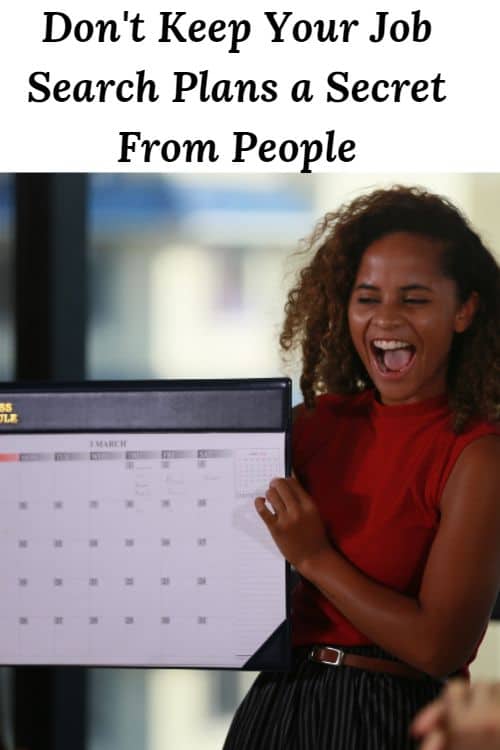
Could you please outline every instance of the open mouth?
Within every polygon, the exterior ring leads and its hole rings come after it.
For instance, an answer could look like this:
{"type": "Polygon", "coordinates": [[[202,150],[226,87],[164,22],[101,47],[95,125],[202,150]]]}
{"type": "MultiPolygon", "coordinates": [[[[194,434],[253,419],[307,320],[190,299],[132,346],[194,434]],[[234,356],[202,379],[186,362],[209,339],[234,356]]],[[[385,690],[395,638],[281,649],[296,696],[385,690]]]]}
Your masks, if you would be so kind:
{"type": "Polygon", "coordinates": [[[411,367],[415,361],[416,349],[414,345],[402,340],[375,339],[370,342],[370,348],[378,371],[383,375],[392,375],[396,376],[406,373],[411,367]]]}

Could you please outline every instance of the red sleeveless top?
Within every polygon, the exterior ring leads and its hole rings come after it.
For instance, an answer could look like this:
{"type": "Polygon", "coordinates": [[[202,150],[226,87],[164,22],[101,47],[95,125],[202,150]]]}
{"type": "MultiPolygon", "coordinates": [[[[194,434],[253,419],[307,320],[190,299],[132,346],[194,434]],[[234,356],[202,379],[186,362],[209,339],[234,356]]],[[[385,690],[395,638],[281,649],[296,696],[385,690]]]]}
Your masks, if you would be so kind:
{"type": "MultiPolygon", "coordinates": [[[[376,402],[373,390],[351,396],[320,395],[313,411],[301,410],[294,425],[292,445],[294,469],[297,477],[316,502],[335,546],[359,569],[381,584],[406,595],[417,596],[429,551],[437,530],[440,516],[440,499],[448,477],[461,451],[473,440],[488,434],[498,434],[498,427],[482,421],[476,421],[458,436],[452,431],[451,414],[445,395],[412,404],[385,406],[376,402]]],[[[328,643],[342,645],[371,644],[370,639],[357,629],[310,583],[301,578],[292,598],[293,644],[328,643]]]]}

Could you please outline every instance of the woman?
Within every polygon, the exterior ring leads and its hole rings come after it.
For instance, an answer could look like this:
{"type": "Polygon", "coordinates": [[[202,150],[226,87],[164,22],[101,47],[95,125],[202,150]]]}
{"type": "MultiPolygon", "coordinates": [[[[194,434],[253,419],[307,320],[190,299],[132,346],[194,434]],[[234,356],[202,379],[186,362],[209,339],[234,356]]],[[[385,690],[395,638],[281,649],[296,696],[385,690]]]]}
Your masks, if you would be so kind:
{"type": "Polygon", "coordinates": [[[370,748],[400,749],[413,747],[408,724],[418,709],[437,696],[448,674],[466,672],[485,628],[498,587],[500,566],[499,389],[500,351],[499,268],[473,229],[450,203],[425,191],[398,187],[365,195],[324,218],[308,245],[315,252],[288,297],[281,343],[285,350],[301,344],[303,405],[297,409],[293,437],[294,479],[273,479],[265,497],[256,499],[256,508],[282,554],[300,574],[292,611],[294,666],[288,674],[261,674],[236,713],[224,749],[366,750],[370,748]]]}

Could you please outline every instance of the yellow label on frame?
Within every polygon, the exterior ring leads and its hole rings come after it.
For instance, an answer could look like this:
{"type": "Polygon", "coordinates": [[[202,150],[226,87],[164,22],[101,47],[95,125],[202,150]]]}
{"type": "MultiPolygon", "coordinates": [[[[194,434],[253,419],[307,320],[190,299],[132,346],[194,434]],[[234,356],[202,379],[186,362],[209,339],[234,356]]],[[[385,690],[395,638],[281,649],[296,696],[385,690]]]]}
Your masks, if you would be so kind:
{"type": "Polygon", "coordinates": [[[15,412],[15,408],[13,403],[9,402],[0,402],[0,425],[18,424],[20,420],[19,415],[15,412]]]}

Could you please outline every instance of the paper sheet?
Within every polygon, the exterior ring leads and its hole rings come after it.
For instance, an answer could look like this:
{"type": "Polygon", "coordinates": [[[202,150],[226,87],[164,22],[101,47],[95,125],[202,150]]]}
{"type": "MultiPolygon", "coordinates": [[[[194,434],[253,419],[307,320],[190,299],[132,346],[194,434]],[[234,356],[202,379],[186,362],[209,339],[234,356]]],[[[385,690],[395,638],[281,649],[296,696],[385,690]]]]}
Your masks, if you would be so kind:
{"type": "Polygon", "coordinates": [[[285,435],[281,433],[76,433],[68,434],[0,434],[0,664],[156,665],[160,666],[241,667],[286,617],[285,564],[252,504],[255,497],[265,491],[270,479],[285,474],[285,435]]]}

